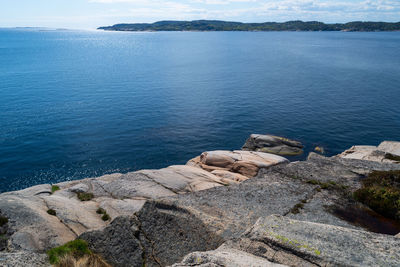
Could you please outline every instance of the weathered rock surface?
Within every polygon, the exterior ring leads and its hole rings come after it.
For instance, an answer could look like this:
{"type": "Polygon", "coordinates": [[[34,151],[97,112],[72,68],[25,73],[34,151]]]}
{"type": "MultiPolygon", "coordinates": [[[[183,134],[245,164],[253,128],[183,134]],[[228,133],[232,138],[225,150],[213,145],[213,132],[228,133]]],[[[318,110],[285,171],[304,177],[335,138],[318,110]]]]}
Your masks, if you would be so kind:
{"type": "Polygon", "coordinates": [[[191,252],[201,250],[201,251],[210,250],[222,244],[223,240],[217,235],[208,229],[200,219],[194,216],[190,211],[174,206],[169,206],[162,203],[154,202],[147,202],[140,212],[135,216],[127,217],[119,217],[112,222],[108,227],[101,231],[86,232],[79,237],[87,240],[92,250],[101,255],[111,264],[118,266],[148,266],[164,266],[172,264],[182,259],[182,257],[191,252]]]}
{"type": "Polygon", "coordinates": [[[234,151],[211,151],[202,153],[201,156],[195,158],[189,161],[187,165],[199,167],[222,177],[230,177],[228,176],[224,176],[221,171],[236,173],[240,174],[237,179],[244,179],[243,175],[248,178],[256,176],[260,168],[267,168],[279,164],[289,162],[286,158],[268,153],[236,150],[234,151]]]}
{"type": "Polygon", "coordinates": [[[250,267],[283,267],[284,265],[273,263],[264,258],[258,257],[246,252],[226,246],[222,246],[217,249],[212,251],[200,252],[195,252],[191,253],[184,258],[181,263],[174,264],[173,267],[183,267],[192,266],[209,267],[216,266],[237,267],[241,267],[245,266],[250,267]]]}
{"type": "Polygon", "coordinates": [[[252,134],[247,140],[245,144],[244,144],[242,148],[243,150],[256,151],[276,154],[280,155],[289,156],[298,155],[303,153],[303,146],[300,142],[281,137],[277,136],[270,135],[252,134]]]}
{"type": "Polygon", "coordinates": [[[113,218],[120,215],[130,215],[139,210],[147,199],[170,196],[229,184],[229,177],[220,177],[198,168],[184,165],[180,166],[173,166],[159,170],[146,170],[125,174],[118,174],[108,175],[94,179],[86,179],[78,181],[59,183],[61,189],[52,194],[50,185],[40,185],[19,191],[0,194],[0,209],[5,216],[9,218],[11,235],[7,249],[11,251],[22,249],[23,250],[43,252],[52,247],[60,245],[74,239],[79,235],[89,230],[101,229],[107,225],[95,211],[100,207],[104,208],[113,218]],[[82,202],[76,197],[78,192],[93,193],[94,199],[82,202]],[[46,212],[50,209],[56,210],[56,216],[51,215],[46,212]]]}
{"type": "Polygon", "coordinates": [[[347,150],[337,156],[341,158],[352,159],[356,159],[372,161],[388,163],[400,163],[400,142],[390,141],[384,141],[378,146],[354,146],[347,150]]]}
{"type": "MultiPolygon", "coordinates": [[[[100,177],[68,182],[59,183],[60,190],[53,192],[51,185],[40,185],[19,191],[0,194],[0,210],[9,220],[7,227],[8,242],[4,243],[3,248],[10,252],[21,251],[44,252],[53,247],[61,245],[76,238],[87,231],[104,229],[110,221],[103,221],[100,215],[95,212],[99,208],[103,208],[113,219],[119,216],[130,216],[141,209],[146,200],[166,197],[224,186],[233,185],[248,179],[248,177],[236,172],[231,172],[221,168],[210,172],[196,166],[180,165],[157,170],[144,170],[123,174],[113,174],[100,177]],[[92,199],[85,201],[78,200],[77,193],[91,193],[92,199]],[[55,216],[49,214],[47,210],[55,210],[55,216]]],[[[255,175],[260,167],[266,167],[287,161],[283,158],[263,153],[243,152],[229,152],[239,159],[233,165],[244,173],[244,164],[248,164],[252,168],[256,168],[253,174],[255,175]],[[241,163],[242,158],[247,159],[241,163]]]]}
{"type": "Polygon", "coordinates": [[[265,258],[271,261],[291,266],[398,266],[400,262],[400,239],[390,236],[325,224],[316,223],[294,220],[279,216],[272,215],[258,220],[253,227],[246,232],[239,238],[228,242],[225,245],[265,258]]]}
{"type": "MultiPolygon", "coordinates": [[[[333,212],[336,207],[353,207],[353,201],[346,195],[359,187],[359,181],[369,172],[374,169],[381,170],[400,168],[399,164],[388,164],[359,160],[343,159],[335,157],[328,158],[312,153],[307,161],[291,163],[272,167],[266,170],[262,169],[257,176],[242,183],[212,188],[208,190],[173,196],[146,202],[145,206],[130,219],[130,223],[135,225],[139,230],[139,234],[133,235],[116,235],[100,231],[86,233],[82,236],[90,242],[93,250],[100,253],[107,260],[112,259],[117,252],[110,249],[104,249],[103,245],[95,240],[103,238],[107,240],[116,238],[119,242],[129,244],[132,236],[142,243],[142,249],[131,251],[132,255],[144,255],[144,260],[149,266],[168,265],[182,261],[187,254],[196,251],[214,250],[223,242],[239,236],[255,224],[260,217],[267,217],[274,214],[278,214],[287,218],[347,228],[351,230],[380,230],[357,222],[349,221],[333,212]],[[201,238],[201,233],[205,234],[206,238],[201,238]]],[[[211,267],[215,260],[221,260],[221,266],[224,261],[220,254],[212,256],[214,252],[204,253],[192,255],[204,255],[203,259],[210,261],[211,267]]],[[[181,264],[188,264],[194,259],[189,255],[181,264]]],[[[288,252],[285,257],[297,258],[288,252]]],[[[299,260],[304,260],[301,256],[299,260]]]]}
{"type": "MultiPolygon", "coordinates": [[[[399,239],[394,237],[400,230],[400,226],[388,221],[385,227],[392,236],[369,233],[365,230],[382,233],[380,218],[366,207],[349,197],[353,191],[360,187],[360,182],[371,170],[391,170],[400,169],[400,164],[338,157],[327,158],[311,152],[306,161],[290,163],[280,156],[251,151],[210,151],[182,166],[173,166],[159,170],[145,170],[124,174],[114,174],[91,179],[60,183],[60,189],[52,194],[50,185],[43,185],[0,195],[0,212],[10,219],[5,231],[10,236],[5,249],[9,253],[40,253],[78,237],[88,241],[91,249],[104,257],[106,261],[116,266],[163,266],[171,265],[182,266],[273,266],[275,262],[293,266],[332,265],[367,265],[381,263],[391,266],[398,256],[398,249],[392,248],[399,239]],[[374,241],[378,250],[363,259],[335,246],[342,245],[348,250],[354,244],[361,247],[353,251],[360,253],[362,243],[367,237],[372,241],[366,243],[365,253],[370,252],[374,241]],[[260,222],[273,226],[270,222],[275,220],[280,227],[270,237],[263,232],[260,222]],[[99,207],[104,208],[113,220],[104,222],[96,211],[99,207]],[[293,248],[285,242],[289,237],[307,245],[293,248]],[[77,193],[90,193],[94,198],[83,202],[78,199],[77,193]],[[349,217],[348,213],[355,213],[362,221],[349,217]],[[46,213],[50,209],[56,211],[56,217],[46,213]],[[287,239],[278,237],[283,235],[287,227],[287,239]],[[384,259],[379,262],[379,257],[390,257],[384,259]],[[340,235],[333,236],[336,230],[340,235]],[[331,245],[330,241],[339,243],[331,245]]],[[[5,256],[4,264],[10,264],[10,259],[5,256]]]]}
{"type": "Polygon", "coordinates": [[[14,253],[0,253],[0,266],[3,267],[49,267],[51,266],[49,262],[46,254],[41,254],[29,252],[18,252],[14,253]]]}

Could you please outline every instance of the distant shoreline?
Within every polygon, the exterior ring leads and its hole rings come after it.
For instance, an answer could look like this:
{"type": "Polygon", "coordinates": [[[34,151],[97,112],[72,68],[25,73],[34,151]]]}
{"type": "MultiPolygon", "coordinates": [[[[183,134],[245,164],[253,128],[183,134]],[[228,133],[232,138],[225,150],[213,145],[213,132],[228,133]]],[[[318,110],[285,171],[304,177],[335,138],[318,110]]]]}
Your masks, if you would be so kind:
{"type": "Polygon", "coordinates": [[[114,31],[126,31],[147,32],[170,31],[206,32],[229,31],[267,32],[282,31],[288,31],[292,32],[297,31],[312,31],[316,32],[323,31],[360,32],[389,32],[400,31],[400,22],[395,23],[383,22],[363,22],[359,21],[344,23],[327,24],[315,21],[306,22],[300,21],[291,21],[280,23],[275,22],[255,23],[248,23],[208,20],[198,20],[194,21],[161,21],[153,23],[115,24],[117,25],[100,27],[97,30],[114,31]]]}

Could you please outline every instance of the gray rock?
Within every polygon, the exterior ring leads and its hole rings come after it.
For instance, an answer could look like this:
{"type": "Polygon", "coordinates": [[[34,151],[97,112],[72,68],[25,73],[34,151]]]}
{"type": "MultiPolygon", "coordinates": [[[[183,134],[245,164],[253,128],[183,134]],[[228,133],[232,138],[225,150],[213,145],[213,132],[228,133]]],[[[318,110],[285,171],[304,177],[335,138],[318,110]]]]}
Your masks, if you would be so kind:
{"type": "Polygon", "coordinates": [[[292,266],[398,266],[400,261],[400,239],[390,236],[336,226],[294,220],[279,216],[272,215],[268,217],[259,219],[256,224],[239,238],[227,243],[228,246],[250,253],[259,257],[263,257],[271,261],[292,266]]]}
{"type": "Polygon", "coordinates": [[[378,149],[385,152],[390,153],[394,155],[400,156],[400,142],[394,141],[383,141],[378,147],[378,149]]]}
{"type": "MultiPolygon", "coordinates": [[[[18,191],[0,194],[0,212],[9,218],[9,224],[7,229],[10,233],[7,248],[13,251],[20,250],[43,252],[53,247],[61,245],[74,239],[86,231],[97,230],[105,227],[110,223],[102,220],[100,215],[95,212],[100,207],[106,210],[112,219],[121,215],[131,215],[141,209],[146,199],[156,198],[191,192],[230,184],[229,179],[211,173],[196,167],[183,165],[179,166],[172,166],[158,170],[145,170],[124,174],[107,175],[102,177],[62,183],[58,184],[61,190],[51,193],[51,185],[41,185],[18,191]],[[89,201],[81,201],[76,197],[79,192],[93,193],[94,198],[89,201]],[[55,217],[46,212],[51,209],[57,212],[55,217]]],[[[6,245],[4,241],[0,248],[4,249],[6,245]]]]}
{"type": "Polygon", "coordinates": [[[244,144],[242,148],[243,150],[256,151],[281,155],[288,156],[294,155],[298,155],[303,153],[303,146],[300,142],[281,137],[270,135],[252,134],[247,140],[245,144],[244,144]]]}
{"type": "Polygon", "coordinates": [[[128,267],[129,266],[142,266],[146,262],[146,258],[144,254],[144,249],[139,237],[139,230],[135,221],[132,217],[124,216],[120,216],[114,220],[111,224],[101,231],[100,230],[83,233],[79,238],[86,240],[89,244],[90,249],[96,253],[104,256],[108,263],[114,266],[128,267]]]}
{"type": "Polygon", "coordinates": [[[240,250],[232,248],[226,246],[222,246],[216,250],[212,251],[200,252],[195,252],[191,253],[185,257],[181,263],[174,264],[173,267],[197,266],[204,267],[220,266],[227,267],[240,267],[244,266],[253,267],[283,267],[284,265],[273,263],[264,258],[258,257],[240,250]]]}
{"type": "MultiPolygon", "coordinates": [[[[313,153],[307,161],[274,166],[267,169],[262,169],[256,177],[239,184],[233,184],[229,186],[217,187],[207,190],[173,196],[146,202],[145,206],[136,214],[137,226],[140,233],[134,237],[142,243],[142,249],[134,252],[145,256],[148,266],[166,265],[181,261],[185,255],[195,251],[214,250],[223,242],[239,236],[254,224],[261,217],[266,217],[273,214],[279,214],[286,217],[333,225],[353,229],[364,229],[362,225],[355,225],[332,213],[329,207],[350,205],[351,201],[346,198],[340,190],[318,190],[319,185],[307,183],[312,179],[321,182],[335,181],[337,185],[348,186],[351,191],[363,176],[374,168],[383,169],[391,168],[393,164],[385,164],[374,162],[348,160],[337,158],[327,158],[313,153]],[[294,210],[299,204],[303,205],[298,211],[294,210]]],[[[105,249],[95,242],[91,244],[96,252],[98,245],[101,251],[106,251],[104,257],[109,260],[109,254],[119,253],[111,249],[105,249]]],[[[285,257],[293,258],[300,262],[304,259],[286,253],[285,257]]],[[[119,235],[114,237],[122,243],[129,242],[119,235]]],[[[192,261],[193,257],[189,257],[180,264],[192,261]]],[[[210,255],[210,262],[205,264],[216,264],[210,255]]],[[[209,253],[195,255],[206,255],[202,259],[207,260],[209,253]]],[[[102,232],[95,232],[100,236],[108,236],[102,232]]]]}
{"type": "Polygon", "coordinates": [[[17,252],[15,253],[0,253],[0,266],[5,267],[28,267],[26,266],[33,267],[49,267],[51,266],[49,262],[46,254],[42,254],[27,252],[17,252]]]}
{"type": "Polygon", "coordinates": [[[354,146],[338,155],[337,157],[348,159],[354,159],[372,161],[387,163],[400,163],[400,160],[395,159],[400,157],[400,142],[390,141],[383,141],[378,147],[374,146],[354,146]]]}
{"type": "Polygon", "coordinates": [[[108,227],[101,231],[93,231],[82,234],[80,238],[87,240],[92,250],[97,253],[103,256],[107,262],[116,266],[142,266],[145,262],[147,266],[164,266],[169,265],[181,260],[187,254],[194,251],[203,251],[213,249],[222,244],[222,239],[206,227],[203,222],[188,210],[171,205],[167,205],[157,202],[147,202],[142,209],[136,216],[130,217],[119,217],[112,222],[108,227]]]}

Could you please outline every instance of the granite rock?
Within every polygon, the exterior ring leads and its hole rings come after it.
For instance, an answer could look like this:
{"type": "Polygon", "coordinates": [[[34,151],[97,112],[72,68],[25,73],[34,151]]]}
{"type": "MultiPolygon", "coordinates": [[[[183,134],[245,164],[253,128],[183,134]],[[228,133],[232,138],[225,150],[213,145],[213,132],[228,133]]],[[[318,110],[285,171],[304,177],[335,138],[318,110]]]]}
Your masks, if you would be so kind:
{"type": "Polygon", "coordinates": [[[261,218],[239,238],[228,241],[226,245],[269,260],[275,262],[291,266],[398,266],[400,259],[400,239],[391,236],[379,234],[337,226],[289,219],[282,216],[273,215],[263,218],[261,218]]]}
{"type": "Polygon", "coordinates": [[[256,176],[260,168],[268,168],[272,166],[289,162],[286,158],[268,153],[238,150],[232,151],[224,151],[210,151],[202,153],[200,157],[197,157],[189,161],[186,165],[199,167],[210,172],[223,171],[236,173],[250,178],[256,176]]]}
{"type": "Polygon", "coordinates": [[[281,155],[285,156],[289,156],[298,155],[303,153],[303,146],[300,142],[281,137],[277,136],[270,135],[252,134],[245,143],[242,148],[243,150],[256,151],[281,155]]]}
{"type": "Polygon", "coordinates": [[[373,161],[387,163],[400,163],[400,142],[392,141],[384,141],[378,146],[365,146],[361,145],[357,146],[354,146],[338,155],[337,157],[349,159],[355,159],[373,161]]]}

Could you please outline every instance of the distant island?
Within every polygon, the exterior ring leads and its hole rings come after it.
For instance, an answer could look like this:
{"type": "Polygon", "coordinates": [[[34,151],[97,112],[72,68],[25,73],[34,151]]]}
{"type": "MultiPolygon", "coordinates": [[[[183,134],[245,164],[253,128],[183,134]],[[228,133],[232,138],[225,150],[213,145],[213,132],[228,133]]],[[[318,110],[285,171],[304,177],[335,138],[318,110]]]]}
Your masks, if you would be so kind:
{"type": "Polygon", "coordinates": [[[233,22],[213,20],[196,20],[194,21],[161,21],[153,23],[118,24],[112,26],[100,27],[98,29],[110,31],[358,31],[362,32],[385,31],[400,31],[400,22],[395,23],[381,22],[363,22],[359,21],[344,23],[327,24],[316,21],[302,22],[304,21],[291,21],[280,23],[275,22],[255,23],[249,23],[233,22]]]}

